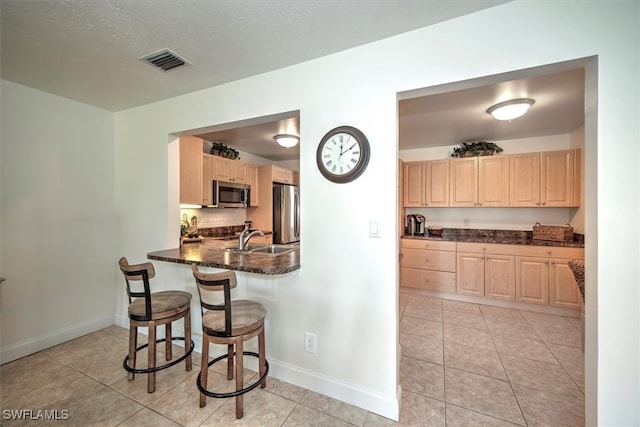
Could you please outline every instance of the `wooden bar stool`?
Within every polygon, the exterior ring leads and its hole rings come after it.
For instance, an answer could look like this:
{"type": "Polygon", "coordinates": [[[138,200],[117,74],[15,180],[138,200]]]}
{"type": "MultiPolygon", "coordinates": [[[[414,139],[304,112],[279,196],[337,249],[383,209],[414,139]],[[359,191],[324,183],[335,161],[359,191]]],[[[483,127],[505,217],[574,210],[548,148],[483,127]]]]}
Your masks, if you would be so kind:
{"type": "Polygon", "coordinates": [[[236,397],[236,418],[243,418],[243,395],[259,386],[265,388],[269,365],[265,355],[265,345],[264,322],[266,311],[262,304],[247,300],[231,301],[230,290],[237,286],[235,271],[227,271],[219,273],[201,273],[194,263],[192,269],[197,285],[201,303],[203,336],[202,343],[202,356],[201,371],[197,379],[197,386],[200,391],[200,407],[205,407],[207,397],[221,398],[236,397]],[[219,361],[227,359],[227,379],[231,381],[234,377],[234,355],[235,357],[235,391],[226,393],[218,393],[207,390],[208,368],[219,361]],[[243,388],[243,355],[258,357],[260,379],[243,388]],[[227,345],[227,353],[208,362],[209,343],[227,345]],[[258,355],[254,352],[243,351],[243,342],[258,336],[258,355]],[[222,291],[224,295],[224,303],[216,303],[215,293],[222,291]]]}
{"type": "Polygon", "coordinates": [[[191,354],[194,348],[194,344],[191,338],[190,312],[191,294],[187,292],[170,290],[151,293],[149,280],[155,276],[155,270],[150,262],[133,265],[129,265],[126,258],[122,257],[119,262],[120,269],[124,275],[129,302],[128,312],[130,321],[129,338],[129,352],[123,362],[123,368],[129,372],[128,379],[133,380],[136,373],[147,373],[147,391],[152,394],[155,390],[155,373],[159,371],[170,367],[185,360],[187,372],[192,369],[192,361],[191,354]],[[148,347],[148,365],[146,369],[139,369],[135,368],[137,352],[148,347]],[[156,367],[156,343],[165,342],[165,352],[168,363],[156,367]],[[184,340],[185,354],[172,362],[172,341],[184,340]],[[172,337],[171,323],[180,319],[184,319],[184,337],[172,337]],[[139,327],[148,327],[148,343],[137,348],[137,332],[139,327]],[[156,326],[165,325],[165,338],[156,340],[156,326]],[[133,282],[142,282],[143,291],[132,291],[133,282]]]}

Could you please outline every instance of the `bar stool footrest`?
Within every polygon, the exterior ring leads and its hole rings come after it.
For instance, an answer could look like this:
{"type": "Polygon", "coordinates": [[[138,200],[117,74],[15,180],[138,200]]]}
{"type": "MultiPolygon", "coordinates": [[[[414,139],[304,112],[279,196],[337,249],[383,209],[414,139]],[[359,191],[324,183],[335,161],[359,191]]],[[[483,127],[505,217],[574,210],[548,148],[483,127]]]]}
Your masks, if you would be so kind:
{"type": "MultiPolygon", "coordinates": [[[[201,373],[198,374],[197,379],[197,386],[201,393],[214,398],[224,398],[235,397],[248,392],[256,388],[266,380],[269,370],[269,363],[265,358],[265,373],[255,382],[239,390],[225,393],[218,393],[210,391],[204,388],[201,383],[201,373]]],[[[220,361],[228,358],[229,355],[225,354],[220,356],[208,363],[209,367],[220,361]]],[[[243,355],[253,356],[259,359],[259,354],[254,352],[244,351],[243,355]]]]}
{"type": "MultiPolygon", "coordinates": [[[[177,364],[185,360],[193,351],[195,346],[193,340],[191,340],[190,345],[190,349],[183,355],[177,359],[169,362],[163,365],[152,368],[145,368],[143,369],[133,368],[128,365],[128,355],[124,357],[123,365],[124,369],[129,372],[137,374],[141,374],[155,372],[168,368],[177,364]]],[[[172,337],[171,340],[174,341],[185,341],[185,337],[172,337]]],[[[148,347],[148,343],[136,348],[136,352],[148,347]]],[[[166,337],[161,339],[156,340],[156,344],[158,344],[166,341],[166,337]]]]}

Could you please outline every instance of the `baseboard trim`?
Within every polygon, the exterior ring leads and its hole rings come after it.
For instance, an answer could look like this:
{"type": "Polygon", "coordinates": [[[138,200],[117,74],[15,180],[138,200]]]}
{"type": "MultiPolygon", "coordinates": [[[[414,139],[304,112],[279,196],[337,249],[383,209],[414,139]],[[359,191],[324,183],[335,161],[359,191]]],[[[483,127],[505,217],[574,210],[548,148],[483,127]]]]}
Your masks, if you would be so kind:
{"type": "Polygon", "coordinates": [[[4,364],[35,353],[68,341],[110,326],[115,324],[115,316],[112,315],[92,320],[88,322],[72,325],[66,328],[51,332],[44,336],[39,337],[23,341],[5,348],[0,349],[0,364],[4,364]]]}

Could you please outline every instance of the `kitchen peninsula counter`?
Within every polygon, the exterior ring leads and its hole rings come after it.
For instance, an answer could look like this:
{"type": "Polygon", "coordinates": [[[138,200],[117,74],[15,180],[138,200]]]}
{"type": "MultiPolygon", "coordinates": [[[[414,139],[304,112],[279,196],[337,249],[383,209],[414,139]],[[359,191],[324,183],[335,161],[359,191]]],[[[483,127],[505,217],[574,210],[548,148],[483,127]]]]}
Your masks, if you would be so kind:
{"type": "Polygon", "coordinates": [[[563,247],[574,248],[584,248],[584,236],[579,234],[574,234],[574,240],[570,241],[554,241],[538,240],[532,239],[532,231],[493,230],[471,229],[448,229],[444,228],[441,236],[429,236],[427,232],[423,235],[415,235],[403,234],[402,239],[408,239],[457,242],[517,245],[538,246],[563,247]]]}
{"type": "Polygon", "coordinates": [[[147,259],[183,264],[194,264],[201,266],[269,275],[285,274],[300,269],[300,249],[298,248],[290,252],[281,254],[240,254],[221,250],[221,246],[232,246],[232,242],[213,238],[205,238],[203,243],[187,243],[177,248],[155,251],[147,254],[147,259]]]}

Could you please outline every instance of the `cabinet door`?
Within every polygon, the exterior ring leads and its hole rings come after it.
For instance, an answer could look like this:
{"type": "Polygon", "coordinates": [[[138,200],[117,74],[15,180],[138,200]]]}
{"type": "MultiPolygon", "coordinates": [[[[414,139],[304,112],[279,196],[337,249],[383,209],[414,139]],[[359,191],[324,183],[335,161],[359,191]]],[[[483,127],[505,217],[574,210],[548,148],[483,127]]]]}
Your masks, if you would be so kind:
{"type": "Polygon", "coordinates": [[[449,159],[445,160],[431,160],[424,163],[425,185],[425,206],[440,207],[445,206],[449,206],[449,159]]]}
{"type": "Polygon", "coordinates": [[[541,191],[541,205],[548,207],[570,207],[575,205],[574,200],[574,150],[563,150],[564,151],[541,152],[541,177],[540,181],[541,191]]]}
{"type": "Polygon", "coordinates": [[[466,158],[451,160],[449,161],[450,175],[450,206],[469,207],[477,206],[478,200],[478,157],[466,158]]]}
{"type": "Polygon", "coordinates": [[[492,298],[510,301],[515,301],[515,257],[504,255],[485,255],[485,269],[484,273],[485,291],[485,296],[492,298]]]}
{"type": "Polygon", "coordinates": [[[548,305],[549,301],[549,289],[548,285],[549,277],[549,271],[548,258],[516,257],[516,301],[519,302],[533,303],[537,304],[548,305]]]}
{"type": "Polygon", "coordinates": [[[232,167],[233,165],[231,164],[232,160],[218,156],[213,156],[213,175],[216,180],[229,182],[232,180],[232,176],[233,172],[232,167]]]}
{"type": "Polygon", "coordinates": [[[408,162],[404,164],[404,185],[403,189],[404,207],[420,207],[424,206],[425,189],[424,168],[424,162],[408,162]]]}
{"type": "Polygon", "coordinates": [[[232,170],[232,176],[231,180],[234,182],[245,184],[249,183],[248,172],[247,164],[243,162],[236,160],[231,160],[232,170]]]}
{"type": "Polygon", "coordinates": [[[581,309],[582,302],[582,298],[573,274],[568,264],[569,259],[563,259],[551,258],[549,266],[549,279],[550,305],[555,306],[576,309],[581,309]]]}
{"type": "Polygon", "coordinates": [[[461,253],[457,253],[457,266],[456,293],[479,296],[484,296],[484,254],[461,253]]]}
{"type": "Polygon", "coordinates": [[[509,156],[486,156],[478,158],[478,202],[480,206],[509,206],[509,156]]]}
{"type": "Polygon", "coordinates": [[[188,136],[186,137],[181,137],[179,141],[180,163],[180,204],[202,205],[203,187],[203,140],[195,137],[188,136]]]}
{"type": "Polygon", "coordinates": [[[249,183],[251,187],[250,192],[250,203],[251,207],[259,206],[259,169],[257,166],[249,165],[248,167],[249,183]]]}
{"type": "Polygon", "coordinates": [[[213,188],[212,184],[213,178],[213,162],[212,155],[204,153],[202,161],[203,177],[202,190],[203,188],[202,197],[202,204],[206,206],[207,205],[211,205],[213,201],[213,188]]]}
{"type": "Polygon", "coordinates": [[[540,202],[540,153],[529,153],[525,154],[516,154],[508,156],[510,160],[509,181],[509,205],[515,207],[539,206],[540,202]]]}

